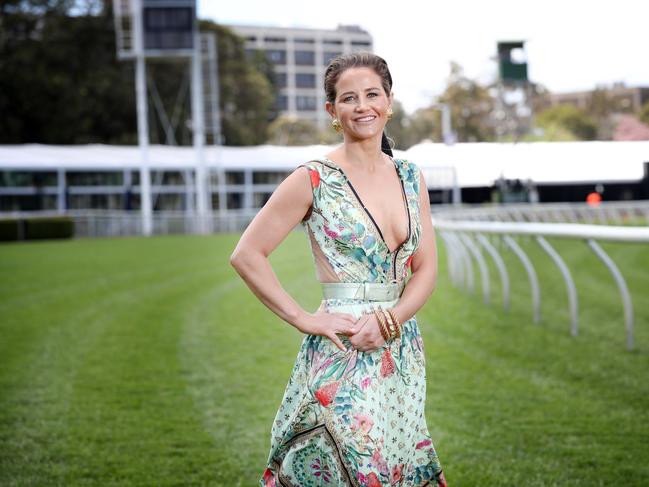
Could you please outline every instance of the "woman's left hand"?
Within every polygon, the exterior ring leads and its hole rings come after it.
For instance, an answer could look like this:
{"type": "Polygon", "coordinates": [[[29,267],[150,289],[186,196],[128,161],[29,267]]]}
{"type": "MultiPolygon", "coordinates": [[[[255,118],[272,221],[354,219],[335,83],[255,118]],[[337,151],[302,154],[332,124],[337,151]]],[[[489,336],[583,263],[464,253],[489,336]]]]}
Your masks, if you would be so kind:
{"type": "Polygon", "coordinates": [[[364,314],[359,318],[355,327],[357,330],[355,334],[349,336],[349,339],[354,349],[364,352],[371,352],[382,346],[385,342],[378,325],[377,318],[373,312],[369,312],[364,314]]]}

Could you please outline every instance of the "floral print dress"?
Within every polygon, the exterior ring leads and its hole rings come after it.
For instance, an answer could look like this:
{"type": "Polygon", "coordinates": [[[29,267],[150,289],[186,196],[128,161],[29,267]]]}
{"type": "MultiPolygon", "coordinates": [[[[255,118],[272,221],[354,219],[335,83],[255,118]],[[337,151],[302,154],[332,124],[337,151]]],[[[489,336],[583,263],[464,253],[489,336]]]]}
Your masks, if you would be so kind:
{"type": "MultiPolygon", "coordinates": [[[[328,337],[305,335],[272,427],[270,454],[260,482],[262,487],[359,486],[375,487],[382,486],[447,486],[425,419],[426,378],[424,348],[415,316],[403,323],[402,337],[389,341],[377,350],[366,352],[354,350],[346,335],[338,335],[348,350],[343,353],[328,337]]],[[[328,158],[320,158],[301,165],[309,172],[313,194],[313,204],[307,218],[302,223],[312,249],[316,268],[325,264],[340,282],[399,282],[406,278],[412,257],[418,247],[421,230],[419,207],[419,168],[405,159],[392,159],[400,182],[409,224],[408,238],[394,250],[390,250],[379,227],[342,169],[328,158]]],[[[326,311],[349,313],[359,317],[374,306],[391,307],[399,301],[369,301],[337,298],[322,300],[326,311]]]]}

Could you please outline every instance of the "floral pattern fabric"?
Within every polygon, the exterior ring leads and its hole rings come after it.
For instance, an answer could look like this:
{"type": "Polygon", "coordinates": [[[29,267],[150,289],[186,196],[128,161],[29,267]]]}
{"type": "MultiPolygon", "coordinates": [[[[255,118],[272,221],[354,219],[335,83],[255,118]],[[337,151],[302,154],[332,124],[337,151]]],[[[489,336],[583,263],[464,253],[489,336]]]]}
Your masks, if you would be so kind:
{"type": "Polygon", "coordinates": [[[390,251],[380,229],[362,203],[343,170],[329,159],[324,158],[304,164],[310,175],[313,192],[313,206],[310,218],[303,223],[306,231],[310,232],[340,280],[344,282],[389,282],[400,281],[404,279],[413,254],[418,248],[421,229],[419,218],[419,169],[415,164],[405,160],[393,159],[407,203],[409,230],[407,240],[394,251],[390,251]]]}
{"type": "MultiPolygon", "coordinates": [[[[305,335],[272,427],[270,454],[260,482],[262,487],[352,486],[357,487],[399,486],[446,486],[442,468],[426,424],[424,413],[426,390],[426,374],[423,342],[415,316],[403,323],[402,336],[387,342],[376,351],[362,352],[353,349],[347,336],[338,335],[348,351],[342,352],[328,337],[305,335]]],[[[419,170],[415,164],[403,159],[393,159],[400,180],[409,219],[408,238],[391,252],[380,230],[358,196],[342,169],[330,160],[323,158],[303,164],[309,172],[313,194],[312,212],[303,223],[305,231],[309,232],[340,280],[344,282],[391,282],[405,279],[413,255],[418,247],[421,228],[419,217],[419,170]]],[[[374,306],[393,307],[399,300],[372,302],[357,299],[324,299],[322,305],[327,311],[349,313],[358,318],[374,306]]]]}

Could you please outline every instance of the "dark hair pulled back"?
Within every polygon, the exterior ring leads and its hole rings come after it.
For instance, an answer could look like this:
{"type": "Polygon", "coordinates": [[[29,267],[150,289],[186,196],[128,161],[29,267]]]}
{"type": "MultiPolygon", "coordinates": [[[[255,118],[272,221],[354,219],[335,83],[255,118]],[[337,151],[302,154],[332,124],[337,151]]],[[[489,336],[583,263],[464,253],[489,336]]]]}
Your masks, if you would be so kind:
{"type": "MultiPolygon", "coordinates": [[[[367,67],[373,69],[382,81],[382,86],[386,94],[389,96],[392,88],[392,78],[387,63],[382,57],[366,51],[359,51],[348,54],[343,54],[332,59],[325,70],[324,83],[325,94],[328,101],[335,104],[336,92],[336,84],[340,76],[345,70],[355,67],[367,67]]],[[[382,135],[381,150],[389,156],[394,156],[389,141],[384,131],[382,135]]]]}

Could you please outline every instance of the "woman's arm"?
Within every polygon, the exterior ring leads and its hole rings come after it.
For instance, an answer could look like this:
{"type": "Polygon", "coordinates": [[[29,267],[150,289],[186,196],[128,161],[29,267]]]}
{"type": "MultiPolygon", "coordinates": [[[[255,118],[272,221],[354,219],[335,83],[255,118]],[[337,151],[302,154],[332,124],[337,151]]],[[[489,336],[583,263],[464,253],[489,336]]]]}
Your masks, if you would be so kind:
{"type": "Polygon", "coordinates": [[[299,167],[288,176],[277,188],[243,233],[232,254],[228,260],[259,300],[278,316],[304,333],[323,335],[330,338],[344,351],[344,346],[335,333],[353,334],[352,327],[356,320],[353,315],[342,313],[308,313],[283,289],[267,258],[305,215],[312,203],[313,197],[308,171],[299,167]]]}
{"type": "Polygon", "coordinates": [[[430,208],[430,202],[426,184],[422,171],[419,168],[420,180],[420,189],[419,200],[422,231],[418,248],[411,261],[412,274],[405,287],[402,296],[393,309],[398,319],[402,323],[413,317],[418,310],[424,305],[436,286],[437,272],[437,252],[435,235],[432,223],[430,208]]]}

